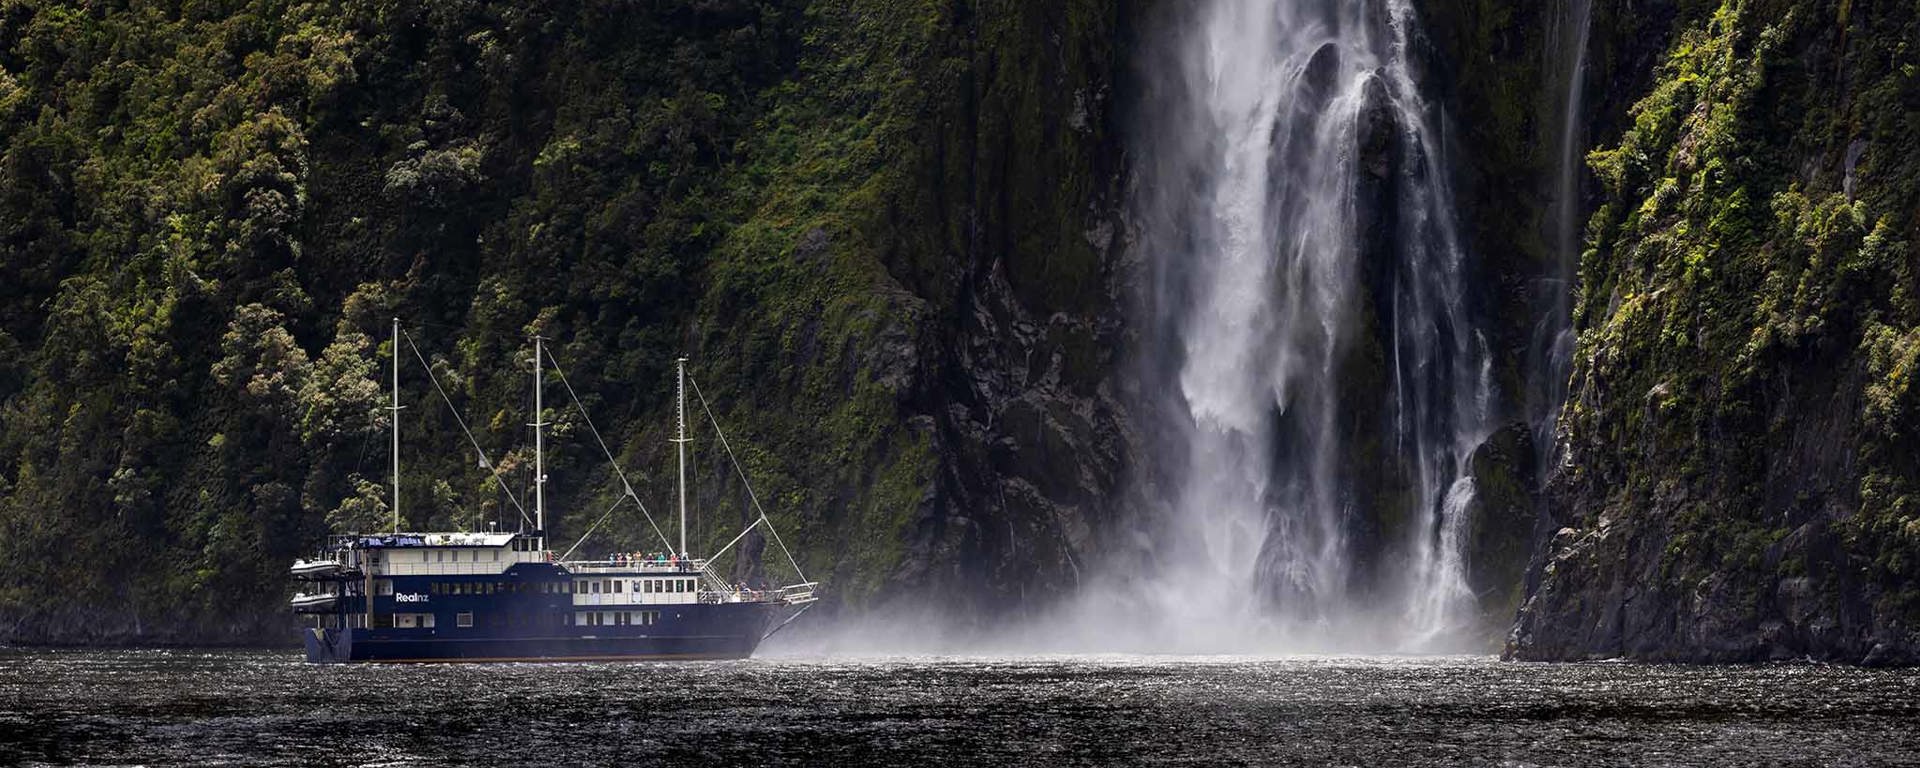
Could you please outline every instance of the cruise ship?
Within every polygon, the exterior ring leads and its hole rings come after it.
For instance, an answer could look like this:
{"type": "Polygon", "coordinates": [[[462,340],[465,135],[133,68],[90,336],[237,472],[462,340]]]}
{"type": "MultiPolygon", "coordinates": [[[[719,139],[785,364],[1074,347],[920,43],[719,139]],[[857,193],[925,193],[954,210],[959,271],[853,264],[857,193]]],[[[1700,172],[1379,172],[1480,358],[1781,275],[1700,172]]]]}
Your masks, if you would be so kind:
{"type": "MultiPolygon", "coordinates": [[[[318,556],[294,562],[290,574],[304,588],[291,599],[291,609],[306,620],[302,632],[308,662],[475,662],[736,659],[751,656],[761,641],[794,620],[817,600],[817,584],[807,581],[747,485],[757,518],[715,554],[691,557],[686,542],[687,375],[683,358],[676,367],[679,534],[677,545],[668,541],[617,465],[613,466],[623,486],[621,499],[587,530],[589,535],[628,501],[639,507],[662,542],[653,552],[617,552],[590,559],[570,559],[580,543],[559,554],[550,547],[546,523],[543,420],[535,417],[532,513],[518,531],[402,532],[399,523],[399,362],[402,338],[424,364],[424,358],[395,320],[393,335],[393,530],[335,536],[318,556]],[[714,562],[761,525],[786,555],[799,581],[779,587],[733,583],[715,571],[714,562]]],[[[537,336],[533,340],[534,414],[542,414],[542,359],[552,361],[537,336]]],[[[611,462],[613,458],[568,384],[568,393],[611,462]]],[[[499,479],[499,471],[468,432],[469,442],[499,479]]]]}

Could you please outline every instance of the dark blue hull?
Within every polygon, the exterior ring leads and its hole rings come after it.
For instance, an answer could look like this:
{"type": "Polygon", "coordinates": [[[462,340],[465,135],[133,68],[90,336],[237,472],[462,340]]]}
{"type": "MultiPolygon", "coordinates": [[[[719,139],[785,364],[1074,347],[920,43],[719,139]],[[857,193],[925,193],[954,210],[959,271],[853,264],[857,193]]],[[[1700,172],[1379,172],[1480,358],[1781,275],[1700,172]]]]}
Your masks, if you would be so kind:
{"type": "Polygon", "coordinates": [[[770,628],[791,609],[773,602],[662,606],[670,616],[656,626],[575,626],[528,628],[390,628],[308,629],[303,632],[307,661],[321,663],[358,662],[530,662],[701,659],[736,659],[749,657],[770,628]]]}

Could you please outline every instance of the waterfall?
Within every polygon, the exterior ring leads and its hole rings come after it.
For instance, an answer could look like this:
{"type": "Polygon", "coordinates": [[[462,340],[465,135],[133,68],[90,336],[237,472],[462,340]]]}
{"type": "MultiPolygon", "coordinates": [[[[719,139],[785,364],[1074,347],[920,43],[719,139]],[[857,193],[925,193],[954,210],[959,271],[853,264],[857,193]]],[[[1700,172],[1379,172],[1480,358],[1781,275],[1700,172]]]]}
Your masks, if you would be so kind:
{"type": "Polygon", "coordinates": [[[1582,249],[1584,217],[1580,186],[1586,144],[1582,116],[1585,104],[1586,62],[1591,20],[1590,0],[1563,0],[1551,24],[1546,54],[1563,58],[1546,63],[1549,71],[1558,72],[1561,78],[1558,161],[1554,189],[1553,244],[1557,255],[1543,284],[1544,300],[1529,351],[1529,414],[1543,466],[1547,465],[1554,439],[1555,425],[1565,399],[1575,340],[1571,320],[1572,289],[1582,249]]]}
{"type": "Polygon", "coordinates": [[[1162,637],[1194,647],[1229,647],[1224,638],[1255,638],[1265,647],[1352,647],[1356,641],[1386,650],[1445,647],[1471,603],[1460,553],[1474,484],[1464,475],[1467,459],[1489,431],[1490,353],[1466,306],[1464,263],[1436,110],[1422,97],[1408,58],[1415,18],[1406,0],[1208,0],[1180,6],[1143,66],[1143,95],[1132,133],[1134,245],[1143,272],[1141,396],[1157,410],[1149,460],[1161,518],[1151,532],[1150,561],[1135,587],[1162,625],[1162,637]]]}

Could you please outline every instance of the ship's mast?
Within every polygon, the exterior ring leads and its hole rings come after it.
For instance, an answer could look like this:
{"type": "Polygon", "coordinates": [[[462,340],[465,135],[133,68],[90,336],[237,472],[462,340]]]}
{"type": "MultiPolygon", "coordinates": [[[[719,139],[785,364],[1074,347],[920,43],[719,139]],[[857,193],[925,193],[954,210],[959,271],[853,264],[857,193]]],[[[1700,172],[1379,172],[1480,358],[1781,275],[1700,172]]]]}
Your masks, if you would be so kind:
{"type": "Polygon", "coordinates": [[[544,537],[545,524],[544,505],[544,484],[546,480],[543,465],[543,414],[541,370],[542,338],[536,335],[534,339],[533,373],[534,385],[534,422],[530,425],[534,427],[535,449],[535,515],[536,535],[544,537]]]}
{"type": "Polygon", "coordinates": [[[684,557],[688,551],[686,541],[687,530],[686,489],[686,466],[685,447],[689,441],[686,435],[685,398],[685,357],[677,359],[677,436],[675,440],[678,457],[679,552],[684,557]]]}
{"type": "Polygon", "coordinates": [[[399,398],[399,365],[400,323],[399,318],[394,317],[392,327],[392,400],[390,408],[391,414],[393,481],[391,508],[394,532],[399,533],[401,519],[400,482],[400,456],[399,452],[400,440],[399,412],[401,408],[399,398]]]}

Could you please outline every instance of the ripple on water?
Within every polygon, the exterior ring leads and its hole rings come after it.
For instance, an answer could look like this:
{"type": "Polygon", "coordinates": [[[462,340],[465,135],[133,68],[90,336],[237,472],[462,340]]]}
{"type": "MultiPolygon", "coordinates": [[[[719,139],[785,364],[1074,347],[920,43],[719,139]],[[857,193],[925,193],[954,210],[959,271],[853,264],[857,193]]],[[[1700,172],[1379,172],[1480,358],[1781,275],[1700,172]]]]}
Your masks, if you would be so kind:
{"type": "Polygon", "coordinates": [[[1481,657],[1189,657],[1117,656],[775,658],[726,663],[412,666],[312,666],[288,654],[240,651],[9,651],[0,651],[0,764],[296,765],[577,764],[695,759],[714,764],[926,763],[996,765],[1104,765],[1136,762],[1533,765],[1920,764],[1920,672],[1807,665],[1726,667],[1512,664],[1481,657]]]}

